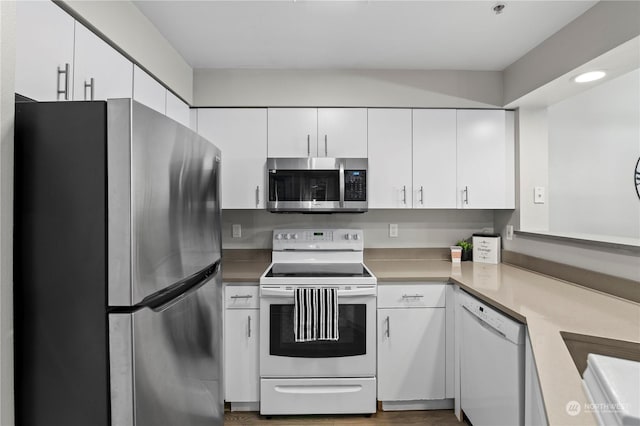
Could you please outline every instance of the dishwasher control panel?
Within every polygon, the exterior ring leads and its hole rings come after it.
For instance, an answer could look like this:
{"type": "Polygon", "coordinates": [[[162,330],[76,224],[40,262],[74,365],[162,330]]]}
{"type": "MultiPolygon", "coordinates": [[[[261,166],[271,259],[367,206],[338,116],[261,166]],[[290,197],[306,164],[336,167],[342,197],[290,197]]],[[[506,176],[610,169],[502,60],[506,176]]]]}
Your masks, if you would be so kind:
{"type": "Polygon", "coordinates": [[[487,326],[491,327],[497,332],[513,342],[519,344],[524,343],[524,329],[522,324],[505,316],[505,315],[465,292],[461,291],[459,294],[459,302],[462,308],[479,319],[487,326]]]}

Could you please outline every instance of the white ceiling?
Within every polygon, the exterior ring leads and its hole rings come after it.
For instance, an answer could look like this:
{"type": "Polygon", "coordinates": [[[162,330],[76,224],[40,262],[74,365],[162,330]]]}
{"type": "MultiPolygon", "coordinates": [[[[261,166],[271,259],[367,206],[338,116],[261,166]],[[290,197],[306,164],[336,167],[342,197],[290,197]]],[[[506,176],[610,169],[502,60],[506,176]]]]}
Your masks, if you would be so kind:
{"type": "Polygon", "coordinates": [[[597,1],[543,1],[505,1],[506,7],[502,14],[496,15],[492,9],[498,1],[333,1],[329,0],[197,1],[156,1],[141,0],[133,1],[193,68],[358,69],[502,70],[594,5],[597,1]]]}

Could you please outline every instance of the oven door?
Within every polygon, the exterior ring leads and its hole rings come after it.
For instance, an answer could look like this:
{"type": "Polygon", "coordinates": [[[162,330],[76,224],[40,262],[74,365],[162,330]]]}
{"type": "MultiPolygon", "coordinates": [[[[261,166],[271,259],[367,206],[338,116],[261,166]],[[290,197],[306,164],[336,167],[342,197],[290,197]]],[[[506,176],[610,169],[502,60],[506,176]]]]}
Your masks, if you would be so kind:
{"type": "Polygon", "coordinates": [[[338,317],[339,341],[295,342],[293,329],[294,325],[294,291],[292,286],[262,286],[260,305],[260,377],[375,377],[376,361],[375,351],[376,301],[376,286],[372,285],[364,286],[342,286],[338,292],[338,317]]]}

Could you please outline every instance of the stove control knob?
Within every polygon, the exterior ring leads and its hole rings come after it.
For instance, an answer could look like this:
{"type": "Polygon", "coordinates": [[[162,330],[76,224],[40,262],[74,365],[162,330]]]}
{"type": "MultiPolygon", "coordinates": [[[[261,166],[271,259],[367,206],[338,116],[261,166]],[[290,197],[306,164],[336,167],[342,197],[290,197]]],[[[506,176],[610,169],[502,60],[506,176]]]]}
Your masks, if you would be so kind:
{"type": "Polygon", "coordinates": [[[351,234],[346,234],[345,237],[346,240],[351,240],[352,238],[351,234]]]}
{"type": "Polygon", "coordinates": [[[292,234],[292,238],[295,240],[297,240],[299,238],[298,234],[292,234]]]}
{"type": "Polygon", "coordinates": [[[353,240],[358,240],[360,239],[360,235],[358,234],[353,234],[353,240]]]}
{"type": "Polygon", "coordinates": [[[283,236],[283,234],[276,234],[275,237],[276,240],[282,240],[283,236]]]}
{"type": "Polygon", "coordinates": [[[292,235],[293,234],[285,234],[284,237],[286,240],[290,240],[292,235]]]}

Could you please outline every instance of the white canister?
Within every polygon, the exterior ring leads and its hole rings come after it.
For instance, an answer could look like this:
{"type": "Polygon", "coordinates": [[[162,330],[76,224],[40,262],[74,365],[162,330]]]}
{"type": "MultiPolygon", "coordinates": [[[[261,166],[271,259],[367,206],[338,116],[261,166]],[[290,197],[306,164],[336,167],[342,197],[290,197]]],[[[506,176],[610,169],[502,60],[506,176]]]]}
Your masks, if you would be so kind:
{"type": "Polygon", "coordinates": [[[499,235],[491,234],[475,234],[472,236],[473,248],[473,262],[497,264],[501,262],[501,238],[499,235]]]}

